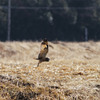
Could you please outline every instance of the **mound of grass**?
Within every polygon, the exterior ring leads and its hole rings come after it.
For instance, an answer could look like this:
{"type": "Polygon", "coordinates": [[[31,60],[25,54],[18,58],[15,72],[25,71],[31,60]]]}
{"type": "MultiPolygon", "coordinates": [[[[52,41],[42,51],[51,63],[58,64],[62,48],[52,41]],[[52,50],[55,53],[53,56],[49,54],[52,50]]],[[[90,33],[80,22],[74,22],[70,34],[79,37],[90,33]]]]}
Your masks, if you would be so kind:
{"type": "Polygon", "coordinates": [[[48,43],[53,47],[49,47],[49,52],[47,56],[47,57],[51,58],[49,62],[44,62],[39,65],[40,66],[36,68],[38,61],[33,58],[37,58],[38,52],[39,52],[40,42],[0,42],[0,94],[0,100],[99,100],[100,98],[100,55],[99,57],[100,51],[100,42],[95,42],[91,41],[87,42],[79,42],[81,43],[73,42],[75,43],[67,42],[63,42],[59,41],[55,43],[53,42],[48,43]]]}

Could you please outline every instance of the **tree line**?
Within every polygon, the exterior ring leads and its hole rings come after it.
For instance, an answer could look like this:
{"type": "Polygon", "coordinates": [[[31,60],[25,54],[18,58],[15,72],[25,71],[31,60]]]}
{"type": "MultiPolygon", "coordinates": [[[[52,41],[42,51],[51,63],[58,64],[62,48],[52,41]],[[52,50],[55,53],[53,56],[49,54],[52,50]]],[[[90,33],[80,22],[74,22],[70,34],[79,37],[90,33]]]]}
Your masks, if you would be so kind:
{"type": "MultiPolygon", "coordinates": [[[[99,40],[100,38],[100,33],[99,35],[100,29],[100,0],[11,0],[12,9],[11,10],[11,40],[35,40],[40,39],[46,37],[50,40],[55,40],[76,41],[84,41],[85,39],[85,29],[87,29],[88,33],[88,39],[91,40],[99,40]],[[28,7],[34,7],[31,9],[26,9],[28,7]],[[25,9],[19,7],[26,7],[25,9]]],[[[8,6],[8,0],[0,0],[0,7],[1,5],[0,14],[0,40],[4,41],[7,40],[7,33],[8,15],[8,10],[3,7],[8,6]]]]}

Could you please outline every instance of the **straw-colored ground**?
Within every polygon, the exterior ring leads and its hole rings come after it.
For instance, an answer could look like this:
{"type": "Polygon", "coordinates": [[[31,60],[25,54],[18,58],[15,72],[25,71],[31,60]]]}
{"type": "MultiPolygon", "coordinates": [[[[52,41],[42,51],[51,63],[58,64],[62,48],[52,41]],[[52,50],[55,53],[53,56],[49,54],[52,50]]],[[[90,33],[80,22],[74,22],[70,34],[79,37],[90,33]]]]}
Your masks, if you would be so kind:
{"type": "Polygon", "coordinates": [[[33,58],[37,58],[39,52],[40,42],[0,42],[0,100],[100,100],[100,42],[92,42],[94,41],[87,42],[83,42],[79,43],[75,42],[74,43],[70,42],[63,42],[57,41],[59,42],[51,42],[49,43],[52,47],[49,48],[49,52],[47,56],[50,58],[50,61],[41,63],[39,67],[36,67],[38,61],[33,58]]]}

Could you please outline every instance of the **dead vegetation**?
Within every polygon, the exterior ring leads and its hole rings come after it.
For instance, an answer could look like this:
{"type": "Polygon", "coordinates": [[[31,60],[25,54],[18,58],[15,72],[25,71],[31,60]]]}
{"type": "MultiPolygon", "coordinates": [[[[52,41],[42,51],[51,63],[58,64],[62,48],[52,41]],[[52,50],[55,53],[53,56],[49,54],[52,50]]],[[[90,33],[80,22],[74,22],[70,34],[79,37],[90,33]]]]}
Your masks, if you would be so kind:
{"type": "Polygon", "coordinates": [[[100,98],[100,42],[95,42],[91,41],[87,42],[79,42],[81,43],[73,42],[75,43],[69,42],[64,42],[59,41],[55,42],[50,42],[49,44],[51,45],[49,49],[49,52],[47,56],[50,57],[50,61],[41,63],[39,67],[36,67],[38,62],[38,61],[33,58],[37,58],[37,57],[39,50],[40,42],[0,42],[0,100],[99,100],[100,98]]]}

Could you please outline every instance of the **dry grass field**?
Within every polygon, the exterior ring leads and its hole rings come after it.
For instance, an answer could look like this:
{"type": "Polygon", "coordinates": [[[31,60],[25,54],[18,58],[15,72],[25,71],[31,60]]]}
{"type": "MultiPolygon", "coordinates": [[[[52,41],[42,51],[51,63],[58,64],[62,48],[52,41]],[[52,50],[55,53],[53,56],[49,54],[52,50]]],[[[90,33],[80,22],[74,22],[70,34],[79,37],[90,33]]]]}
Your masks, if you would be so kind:
{"type": "Polygon", "coordinates": [[[49,42],[49,43],[52,47],[49,48],[49,52],[47,56],[47,57],[51,58],[49,62],[44,62],[39,65],[40,66],[36,68],[38,61],[33,58],[37,58],[39,51],[40,46],[40,42],[31,42],[33,41],[28,42],[22,41],[24,42],[0,42],[0,100],[100,100],[100,42],[95,42],[91,41],[87,42],[60,42],[62,41],[49,42]]]}

